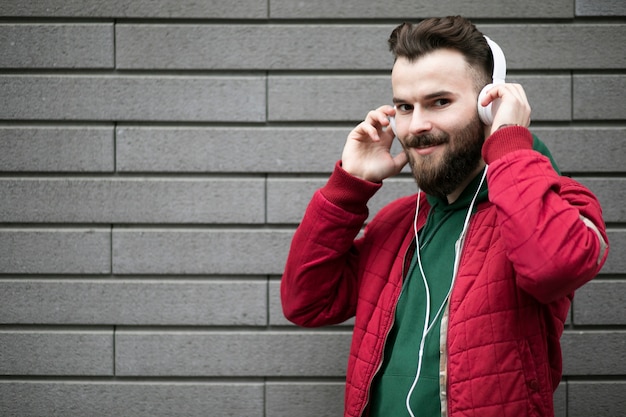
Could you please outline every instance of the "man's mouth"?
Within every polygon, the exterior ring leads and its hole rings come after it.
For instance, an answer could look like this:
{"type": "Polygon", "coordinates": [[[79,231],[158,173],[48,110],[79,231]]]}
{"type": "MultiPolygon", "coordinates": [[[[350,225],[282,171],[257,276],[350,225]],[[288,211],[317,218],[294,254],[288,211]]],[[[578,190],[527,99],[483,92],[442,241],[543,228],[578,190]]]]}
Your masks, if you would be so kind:
{"type": "Polygon", "coordinates": [[[446,144],[448,141],[446,137],[431,135],[424,135],[420,136],[413,136],[408,138],[405,142],[405,144],[407,147],[419,149],[426,149],[434,147],[441,145],[446,144]]]}

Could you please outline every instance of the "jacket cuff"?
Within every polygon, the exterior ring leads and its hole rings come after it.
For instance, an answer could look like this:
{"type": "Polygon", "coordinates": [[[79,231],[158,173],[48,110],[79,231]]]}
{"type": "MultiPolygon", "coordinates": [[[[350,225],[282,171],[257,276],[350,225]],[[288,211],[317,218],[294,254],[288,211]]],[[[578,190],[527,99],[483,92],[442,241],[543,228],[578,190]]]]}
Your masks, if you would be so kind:
{"type": "Polygon", "coordinates": [[[482,156],[484,161],[488,164],[511,152],[523,149],[532,150],[533,144],[533,137],[531,133],[527,128],[520,126],[510,126],[501,128],[492,133],[485,142],[482,149],[482,156]]]}
{"type": "Polygon", "coordinates": [[[327,183],[320,191],[324,197],[332,203],[352,213],[357,214],[367,212],[367,203],[372,196],[382,187],[382,183],[375,183],[357,178],[351,175],[342,168],[341,161],[338,161],[327,183]]]}

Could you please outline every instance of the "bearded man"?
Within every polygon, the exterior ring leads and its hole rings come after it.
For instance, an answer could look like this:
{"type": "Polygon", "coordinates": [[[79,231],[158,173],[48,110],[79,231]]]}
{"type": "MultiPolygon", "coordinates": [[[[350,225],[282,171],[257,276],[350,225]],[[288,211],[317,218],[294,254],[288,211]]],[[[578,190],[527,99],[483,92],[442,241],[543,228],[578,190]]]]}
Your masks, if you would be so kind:
{"type": "Polygon", "coordinates": [[[418,24],[403,23],[394,30],[388,42],[395,59],[392,71],[393,104],[374,109],[348,136],[343,153],[326,185],[315,193],[294,236],[280,286],[284,315],[296,324],[309,327],[335,324],[356,317],[346,379],[345,416],[494,416],[554,416],[552,395],[561,378],[560,338],[574,291],[599,273],[609,250],[600,205],[592,193],[576,181],[559,175],[546,149],[529,130],[531,109],[522,85],[503,82],[490,85],[498,71],[496,47],[469,21],[459,16],[424,20],[418,24]],[[367,203],[386,179],[399,173],[408,162],[417,183],[418,193],[391,202],[368,223],[362,236],[357,237],[368,215],[367,203]],[[394,156],[389,150],[396,134],[404,151],[394,156]],[[489,117],[479,117],[483,107],[493,104],[489,117]]]}

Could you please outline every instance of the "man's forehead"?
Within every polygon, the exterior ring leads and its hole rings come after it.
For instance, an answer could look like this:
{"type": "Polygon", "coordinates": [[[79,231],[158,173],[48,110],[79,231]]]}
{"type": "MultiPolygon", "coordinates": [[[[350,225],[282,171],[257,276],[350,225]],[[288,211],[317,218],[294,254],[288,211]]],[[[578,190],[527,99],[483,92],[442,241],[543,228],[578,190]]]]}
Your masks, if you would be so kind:
{"type": "Polygon", "coordinates": [[[401,98],[405,95],[417,96],[421,99],[436,98],[445,95],[454,94],[467,88],[473,88],[473,79],[470,68],[460,52],[449,50],[438,50],[413,61],[403,58],[399,58],[394,65],[392,72],[392,83],[394,91],[394,97],[401,98]]]}
{"type": "Polygon", "coordinates": [[[441,75],[454,75],[458,73],[464,73],[470,70],[470,67],[462,53],[456,50],[450,49],[438,49],[422,56],[414,60],[410,60],[405,57],[398,57],[392,68],[392,75],[400,70],[403,71],[413,72],[417,74],[426,74],[431,73],[441,75]]]}

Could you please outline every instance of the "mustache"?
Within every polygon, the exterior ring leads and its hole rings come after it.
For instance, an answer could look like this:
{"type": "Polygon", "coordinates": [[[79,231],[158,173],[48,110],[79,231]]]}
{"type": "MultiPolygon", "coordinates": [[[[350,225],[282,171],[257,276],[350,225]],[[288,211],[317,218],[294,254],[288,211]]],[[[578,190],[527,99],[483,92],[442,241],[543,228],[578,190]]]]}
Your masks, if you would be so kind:
{"type": "Polygon", "coordinates": [[[445,133],[436,134],[428,133],[417,135],[418,136],[411,135],[406,138],[404,142],[406,147],[420,148],[434,146],[444,144],[449,142],[449,135],[445,133]]]}

